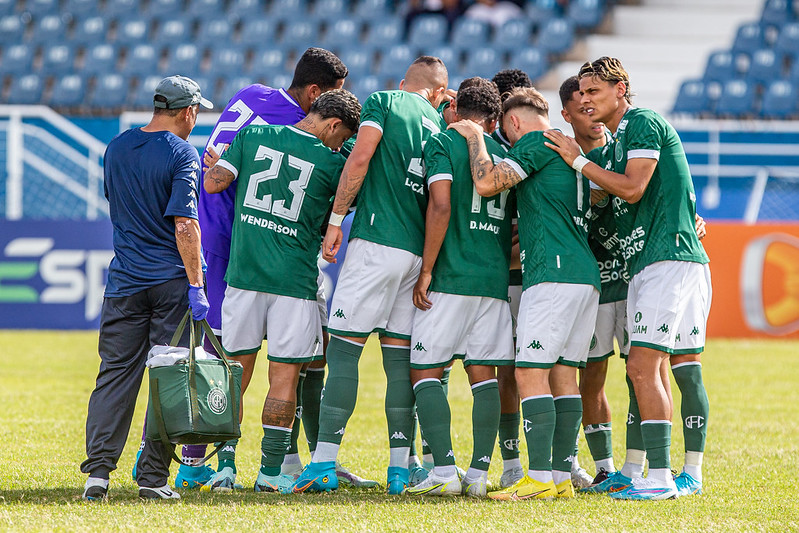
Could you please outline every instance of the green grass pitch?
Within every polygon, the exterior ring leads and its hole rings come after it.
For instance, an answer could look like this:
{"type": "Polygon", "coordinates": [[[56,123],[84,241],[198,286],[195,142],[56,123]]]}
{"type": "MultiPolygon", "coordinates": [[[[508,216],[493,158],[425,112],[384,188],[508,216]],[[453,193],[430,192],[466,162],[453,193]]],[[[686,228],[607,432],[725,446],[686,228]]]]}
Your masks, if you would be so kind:
{"type": "MultiPolygon", "coordinates": [[[[226,496],[183,490],[183,500],[173,503],[140,503],[130,471],[141,431],[146,398],[146,385],[142,390],[130,435],[117,471],[112,474],[109,504],[86,504],[79,500],[85,478],[77,468],[84,457],[84,427],[87,403],[99,363],[96,332],[30,332],[0,331],[0,407],[0,530],[28,531],[51,530],[294,530],[521,531],[685,531],[799,530],[797,479],[799,453],[799,342],[710,340],[704,358],[704,377],[711,403],[708,443],[704,459],[705,495],[663,502],[616,502],[605,496],[579,495],[572,501],[494,502],[459,499],[420,499],[407,496],[390,497],[377,490],[347,490],[325,495],[298,495],[254,494],[250,488],[256,476],[260,452],[260,408],[267,389],[265,360],[260,361],[245,401],[245,418],[238,456],[239,480],[247,489],[226,496]]],[[[377,343],[371,339],[362,359],[359,400],[342,448],[341,459],[358,474],[384,481],[388,455],[382,396],[384,384],[377,343]]],[[[460,362],[453,369],[449,396],[453,413],[453,437],[459,465],[468,467],[471,441],[470,415],[471,396],[460,362]]],[[[623,462],[626,391],[621,360],[612,359],[607,392],[613,409],[614,449],[617,466],[623,462]]],[[[682,468],[682,432],[675,416],[672,453],[673,468],[682,468]]],[[[496,449],[489,478],[496,484],[501,472],[501,457],[496,449]]],[[[593,464],[582,440],[579,461],[593,473],[593,464]]],[[[307,447],[301,443],[302,460],[308,461],[307,447]]],[[[675,386],[675,413],[679,413],[679,395],[675,386]]]]}

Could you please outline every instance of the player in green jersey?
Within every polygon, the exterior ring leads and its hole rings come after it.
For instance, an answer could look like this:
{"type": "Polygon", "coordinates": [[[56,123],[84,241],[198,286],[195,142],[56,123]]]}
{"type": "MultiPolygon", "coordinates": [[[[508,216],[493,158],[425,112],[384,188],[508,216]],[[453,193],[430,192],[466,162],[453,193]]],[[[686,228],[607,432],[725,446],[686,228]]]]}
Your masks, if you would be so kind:
{"type": "Polygon", "coordinates": [[[617,499],[656,500],[701,492],[701,465],[706,435],[708,403],[702,379],[700,355],[704,348],[705,328],[711,300],[711,290],[708,260],[695,229],[695,195],[686,157],[677,133],[667,121],[651,110],[636,108],[632,105],[629,78],[619,59],[604,57],[584,65],[580,71],[581,103],[594,121],[603,123],[614,135],[606,150],[607,162],[602,167],[581,156],[576,142],[559,132],[546,132],[550,147],[562,156],[565,161],[613,196],[613,208],[620,238],[620,245],[630,276],[627,311],[631,342],[627,373],[633,385],[641,416],[641,434],[649,465],[649,477],[634,479],[630,487],[611,494],[617,499]],[[682,397],[682,415],[686,448],[685,468],[675,481],[671,476],[669,455],[671,438],[672,398],[665,366],[669,361],[682,397]]]}
{"type": "Polygon", "coordinates": [[[534,88],[514,89],[503,105],[503,128],[512,146],[505,161],[495,164],[489,157],[480,130],[466,120],[450,126],[466,137],[469,149],[473,180],[479,194],[487,197],[517,185],[520,247],[524,291],[521,299],[517,338],[516,379],[522,401],[523,427],[528,446],[529,469],[526,476],[509,488],[488,494],[493,499],[538,499],[575,496],[571,481],[571,463],[582,413],[576,369],[585,365],[598,304],[600,283],[597,266],[588,246],[586,213],[590,208],[588,181],[557,158],[547,153],[542,132],[550,127],[547,101],[534,88]]]}
{"type": "MultiPolygon", "coordinates": [[[[420,426],[433,455],[435,466],[424,481],[408,489],[408,493],[422,495],[466,495],[485,498],[488,471],[498,428],[500,409],[495,367],[514,363],[510,312],[507,300],[508,269],[511,241],[511,214],[506,212],[507,190],[491,198],[479,197],[472,182],[468,150],[464,140],[456,131],[444,131],[431,137],[424,150],[429,199],[426,216],[424,252],[421,271],[413,293],[415,312],[411,343],[411,372],[420,426]],[[444,370],[456,358],[463,358],[473,395],[473,453],[470,467],[462,481],[456,469],[450,432],[450,408],[440,380],[444,370]]],[[[459,89],[455,107],[457,120],[471,120],[483,129],[489,154],[498,162],[504,158],[506,150],[487,135],[495,128],[500,111],[500,97],[493,83],[486,79],[484,84],[459,89]]]]}
{"type": "Polygon", "coordinates": [[[263,433],[261,467],[254,487],[256,492],[289,492],[295,478],[281,473],[281,465],[290,442],[292,423],[295,423],[296,387],[302,365],[311,361],[319,342],[320,318],[317,301],[317,259],[319,247],[318,230],[330,206],[346,158],[336,151],[358,130],[361,105],[350,92],[338,89],[323,93],[311,106],[308,116],[293,126],[252,125],[241,131],[216,165],[205,174],[204,187],[208,193],[220,193],[236,180],[237,186],[230,259],[225,279],[228,285],[222,309],[223,345],[228,354],[243,364],[242,395],[246,391],[263,338],[268,333],[269,390],[262,412],[263,433]]]}
{"type": "Polygon", "coordinates": [[[387,489],[390,494],[402,494],[408,482],[408,465],[413,424],[413,392],[410,380],[410,337],[413,315],[412,290],[419,273],[424,241],[424,212],[426,205],[422,151],[425,142],[444,125],[436,109],[444,97],[448,81],[447,69],[439,58],[423,56],[411,63],[398,91],[374,92],[364,104],[359,135],[343,170],[322,250],[324,260],[335,263],[342,237],[340,224],[357,194],[358,204],[350,235],[350,240],[333,299],[328,330],[331,335],[327,356],[329,372],[321,405],[318,444],[312,460],[293,487],[296,492],[335,490],[338,485],[332,472],[346,424],[354,409],[357,396],[358,362],[366,339],[373,332],[380,333],[384,368],[387,378],[386,402],[390,455],[387,489]]]}

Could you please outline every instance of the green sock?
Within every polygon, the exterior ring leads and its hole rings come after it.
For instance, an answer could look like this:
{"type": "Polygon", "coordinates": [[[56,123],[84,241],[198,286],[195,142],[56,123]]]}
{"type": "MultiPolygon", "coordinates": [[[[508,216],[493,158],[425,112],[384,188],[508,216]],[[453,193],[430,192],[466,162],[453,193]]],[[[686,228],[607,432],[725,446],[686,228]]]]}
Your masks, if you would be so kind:
{"type": "Polygon", "coordinates": [[[225,444],[220,450],[217,455],[218,461],[218,471],[229,466],[235,472],[237,473],[235,461],[236,449],[239,439],[234,439],[225,442],[225,444]]]}
{"type": "MultiPolygon", "coordinates": [[[[445,397],[448,395],[448,384],[450,376],[451,368],[445,368],[443,371],[442,376],[440,380],[445,397]]],[[[422,453],[424,457],[433,453],[425,438],[422,434],[422,453]]],[[[415,447],[415,443],[416,442],[412,441],[411,452],[411,456],[415,455],[416,450],[415,447]]],[[[415,441],[415,428],[414,426],[414,439],[415,441]]]]}
{"type": "Polygon", "coordinates": [[[511,460],[519,458],[519,437],[520,415],[518,411],[513,413],[501,413],[499,421],[499,428],[498,430],[501,455],[503,460],[511,460]]]}
{"type": "Polygon", "coordinates": [[[551,395],[539,396],[526,399],[521,402],[522,423],[528,450],[528,462],[530,470],[548,471],[552,470],[552,447],[556,421],[556,417],[554,401],[551,395]]]}
{"type": "Polygon", "coordinates": [[[413,429],[414,392],[410,379],[410,347],[382,346],[383,358],[383,365],[387,380],[385,403],[390,448],[409,448],[413,429]]]}
{"type": "Polygon", "coordinates": [[[709,409],[708,397],[703,383],[701,363],[684,363],[671,368],[677,385],[681,393],[681,415],[683,422],[683,430],[685,447],[685,451],[704,452],[707,433],[707,424],[709,409]]]}
{"type": "Polygon", "coordinates": [[[612,457],[612,443],[611,422],[607,422],[590,425],[585,425],[584,430],[585,437],[594,462],[612,457]]]}
{"type": "Polygon", "coordinates": [[[450,432],[451,414],[448,402],[440,381],[436,379],[428,379],[417,383],[413,390],[416,398],[417,412],[420,425],[424,432],[426,442],[430,448],[436,466],[443,466],[454,465],[455,461],[450,432]]]}
{"type": "Polygon", "coordinates": [[[296,400],[295,419],[291,431],[290,438],[290,442],[287,453],[290,454],[298,454],[298,439],[300,430],[301,420],[303,409],[302,399],[303,389],[303,385],[306,378],[306,374],[301,372],[299,375],[296,391],[296,400]]]}
{"type": "Polygon", "coordinates": [[[340,445],[346,425],[354,409],[357,398],[358,378],[358,366],[359,358],[363,350],[363,345],[356,344],[333,336],[329,341],[327,353],[328,375],[323,392],[320,407],[318,441],[332,443],[340,445]]]}
{"type": "Polygon", "coordinates": [[[324,384],[324,368],[318,369],[307,369],[306,375],[302,391],[302,423],[309,449],[312,453],[315,450],[319,431],[319,419],[321,395],[324,384]]]}
{"type": "Polygon", "coordinates": [[[482,471],[488,471],[498,431],[500,416],[500,400],[497,379],[491,379],[472,386],[473,403],[472,414],[473,442],[473,452],[470,467],[482,471]]]}
{"type": "Polygon", "coordinates": [[[578,436],[582,418],[582,399],[578,396],[565,396],[553,400],[556,414],[552,451],[552,469],[562,472],[571,472],[571,461],[575,454],[575,443],[578,436]]]}
{"type": "Polygon", "coordinates": [[[627,424],[626,431],[626,448],[629,450],[645,450],[641,429],[641,418],[636,396],[632,382],[629,377],[625,377],[628,386],[629,398],[629,403],[627,424]]]}
{"type": "Polygon", "coordinates": [[[289,428],[281,428],[273,426],[263,426],[264,435],[262,439],[261,446],[262,451],[260,472],[265,475],[270,476],[278,476],[281,472],[281,466],[290,444],[292,432],[289,428]]]}
{"type": "Polygon", "coordinates": [[[649,464],[649,469],[670,469],[670,461],[671,423],[663,421],[643,421],[641,424],[641,431],[649,464]]]}

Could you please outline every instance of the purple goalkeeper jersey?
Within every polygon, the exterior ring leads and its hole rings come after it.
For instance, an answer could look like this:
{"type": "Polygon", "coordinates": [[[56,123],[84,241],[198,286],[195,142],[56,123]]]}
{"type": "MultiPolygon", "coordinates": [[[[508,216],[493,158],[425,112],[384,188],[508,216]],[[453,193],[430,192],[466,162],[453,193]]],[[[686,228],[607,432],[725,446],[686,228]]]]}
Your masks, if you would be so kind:
{"type": "MultiPolygon", "coordinates": [[[[206,150],[212,146],[219,155],[223,145],[231,143],[238,132],[248,125],[256,124],[292,125],[304,118],[306,114],[296,101],[283,89],[276,89],[258,84],[254,84],[239,90],[226,106],[217,122],[206,146],[206,150]]],[[[198,211],[203,249],[225,258],[229,258],[232,223],[234,215],[234,202],[236,194],[235,180],[227,189],[217,194],[208,194],[201,186],[198,211]]]]}

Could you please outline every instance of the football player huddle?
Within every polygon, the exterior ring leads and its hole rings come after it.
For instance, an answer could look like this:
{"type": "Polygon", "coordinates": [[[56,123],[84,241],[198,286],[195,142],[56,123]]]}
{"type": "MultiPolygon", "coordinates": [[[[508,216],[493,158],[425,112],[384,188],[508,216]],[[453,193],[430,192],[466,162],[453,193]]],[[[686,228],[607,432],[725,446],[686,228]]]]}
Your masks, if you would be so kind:
{"type": "MultiPolygon", "coordinates": [[[[606,57],[585,64],[560,90],[563,118],[572,126],[573,138],[550,127],[549,104],[521,70],[502,70],[493,79],[469,78],[450,91],[446,66],[437,57],[421,56],[411,63],[397,90],[373,92],[362,104],[342,87],[348,70],[332,52],[312,47],[299,60],[291,86],[281,90],[256,84],[242,89],[229,101],[207,144],[199,216],[207,265],[208,319],[228,355],[244,365],[242,395],[247,389],[263,339],[268,339],[269,392],[264,403],[261,467],[254,485],[255,492],[305,493],[336,490],[339,486],[378,487],[341,466],[338,452],[357,401],[359,360],[368,336],[378,333],[386,377],[385,406],[390,454],[385,485],[388,495],[465,496],[503,500],[573,498],[576,490],[630,500],[656,500],[700,493],[708,408],[700,361],[711,297],[708,259],[700,243],[705,223],[696,215],[694,191],[683,148],[673,127],[655,112],[633,107],[629,78],[618,59],[606,57]],[[471,385],[473,450],[467,470],[459,468],[453,451],[447,381],[454,359],[461,359],[471,385]],[[624,466],[616,471],[611,444],[611,412],[603,389],[615,338],[626,364],[630,397],[624,466]],[[347,249],[328,316],[317,258],[336,263],[342,241],[341,220],[355,207],[347,249]],[[669,366],[680,390],[686,461],[680,475],[673,476],[670,461],[672,407],[669,366]],[[581,424],[597,471],[592,478],[577,462],[576,444],[581,424]],[[489,484],[488,471],[498,439],[504,468],[498,484],[489,484]],[[313,456],[303,469],[296,449],[301,421],[313,456]],[[519,455],[520,426],[527,445],[528,463],[523,468],[519,455]],[[424,446],[421,462],[415,446],[417,419],[424,446]]],[[[236,443],[223,446],[216,471],[201,463],[205,448],[187,446],[177,478],[178,487],[227,492],[236,488],[236,443]]]]}

